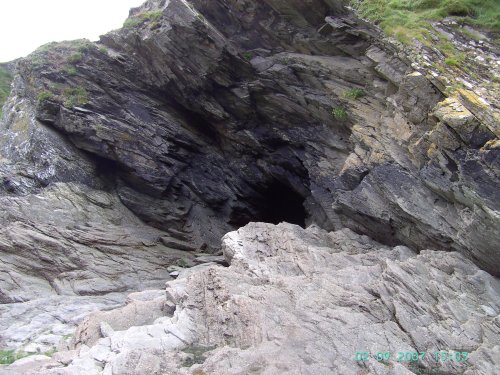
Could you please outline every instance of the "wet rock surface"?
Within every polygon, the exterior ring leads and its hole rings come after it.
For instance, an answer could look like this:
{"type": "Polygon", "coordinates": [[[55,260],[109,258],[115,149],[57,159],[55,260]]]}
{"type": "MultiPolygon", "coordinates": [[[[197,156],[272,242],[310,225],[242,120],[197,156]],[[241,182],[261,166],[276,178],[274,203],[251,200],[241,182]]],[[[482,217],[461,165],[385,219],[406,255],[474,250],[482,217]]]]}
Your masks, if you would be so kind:
{"type": "MultiPolygon", "coordinates": [[[[97,44],[85,40],[49,44],[17,62],[12,93],[5,106],[0,126],[0,342],[2,347],[44,352],[48,347],[71,348],[75,351],[58,355],[53,373],[186,373],[212,349],[202,371],[215,374],[234,362],[234,373],[301,370],[307,373],[406,373],[402,363],[361,365],[350,358],[370,342],[384,350],[463,350],[474,352],[465,369],[470,374],[486,374],[496,367],[494,338],[499,336],[490,314],[498,314],[498,277],[500,225],[498,110],[495,100],[466,88],[447,98],[442,81],[384,39],[378,29],[354,16],[337,1],[213,1],[150,0],[131,12],[124,28],[105,34],[97,44]],[[251,222],[283,223],[315,227],[302,233],[298,227],[251,225],[242,231],[246,261],[227,236],[224,243],[226,261],[219,257],[222,236],[251,222]],[[254,265],[260,247],[278,252],[279,266],[265,256],[254,265]],[[70,337],[88,312],[118,307],[122,310],[98,313],[84,320],[75,338],[70,337]],[[244,315],[240,320],[221,310],[232,297],[235,311],[244,315]],[[371,323],[365,337],[352,337],[355,326],[371,323]],[[165,281],[173,279],[166,300],[151,291],[161,290],[165,281]],[[294,246],[285,252],[276,231],[284,233],[294,246]],[[323,276],[336,292],[326,293],[310,280],[320,283],[323,276]],[[283,278],[283,286],[257,288],[273,278],[283,278]],[[127,294],[144,291],[142,302],[127,300],[127,294]],[[239,283],[256,294],[239,298],[239,283]],[[182,299],[190,300],[200,311],[194,311],[182,299]],[[312,253],[301,254],[308,240],[312,253]],[[463,300],[465,311],[450,302],[463,300]],[[272,312],[270,320],[262,318],[267,309],[272,312]],[[56,368],[71,363],[71,371],[56,368]],[[205,290],[212,300],[200,297],[205,290]]],[[[459,370],[446,362],[443,374],[459,370]]],[[[39,367],[40,358],[22,365],[39,367]]]]}

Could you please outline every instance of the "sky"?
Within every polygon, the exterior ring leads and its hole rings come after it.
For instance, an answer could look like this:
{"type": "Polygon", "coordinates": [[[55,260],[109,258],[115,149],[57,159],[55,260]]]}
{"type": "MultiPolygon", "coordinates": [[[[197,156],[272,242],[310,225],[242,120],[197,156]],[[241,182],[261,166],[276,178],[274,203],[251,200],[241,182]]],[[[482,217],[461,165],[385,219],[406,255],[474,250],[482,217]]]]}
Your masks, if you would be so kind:
{"type": "Polygon", "coordinates": [[[49,42],[86,38],[92,40],[97,40],[99,36],[114,29],[120,28],[127,17],[130,8],[141,5],[146,0],[0,0],[0,62],[10,61],[19,57],[26,56],[38,47],[49,42]]]}

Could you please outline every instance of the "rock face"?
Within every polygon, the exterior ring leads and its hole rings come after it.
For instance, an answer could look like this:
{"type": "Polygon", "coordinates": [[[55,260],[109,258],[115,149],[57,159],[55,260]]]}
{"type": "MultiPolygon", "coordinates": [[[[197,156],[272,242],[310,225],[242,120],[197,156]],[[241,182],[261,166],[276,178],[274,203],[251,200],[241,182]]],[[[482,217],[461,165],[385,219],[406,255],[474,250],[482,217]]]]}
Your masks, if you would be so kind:
{"type": "MultiPolygon", "coordinates": [[[[465,116],[451,107],[450,116],[434,116],[432,110],[444,97],[421,73],[412,71],[405,59],[383,43],[374,28],[342,12],[336,2],[316,1],[304,10],[301,2],[188,2],[174,1],[149,1],[133,11],[124,29],[104,35],[98,45],[83,41],[45,46],[18,64],[17,95],[30,103],[37,121],[55,129],[112,177],[121,202],[148,224],[163,230],[173,227],[198,247],[218,248],[222,234],[249,221],[290,222],[303,225],[315,223],[326,229],[348,227],[389,244],[460,251],[494,274],[498,263],[498,150],[486,146],[497,136],[469,112],[465,116]],[[364,96],[356,101],[348,93],[360,89],[364,96]],[[458,129],[452,117],[460,118],[458,129]]],[[[57,171],[37,171],[44,185],[61,179],[88,183],[95,174],[86,166],[66,163],[55,158],[47,164],[57,171]]],[[[12,114],[5,124],[14,129],[20,117],[12,114]]]]}
{"type": "MultiPolygon", "coordinates": [[[[152,315],[138,316],[127,310],[120,325],[107,313],[84,323],[72,345],[82,345],[71,370],[124,374],[131,365],[155,367],[138,373],[154,373],[171,365],[154,356],[167,351],[174,370],[187,358],[175,350],[194,344],[194,360],[206,345],[231,345],[216,352],[202,370],[218,374],[217,362],[233,365],[244,373],[243,358],[258,364],[261,352],[273,353],[275,371],[287,366],[318,374],[333,369],[343,374],[359,366],[351,357],[371,341],[384,350],[447,348],[475,351],[467,367],[476,372],[493,367],[495,328],[487,316],[498,307],[495,282],[486,272],[498,277],[500,222],[498,113],[468,90],[447,99],[438,83],[413,68],[406,55],[385,41],[377,28],[358,19],[336,0],[289,1],[273,0],[253,1],[150,0],[132,11],[123,28],[102,36],[98,44],[83,40],[45,45],[17,64],[12,93],[5,105],[0,126],[0,258],[1,346],[44,350],[67,337],[87,312],[124,303],[128,293],[158,289],[184,266],[196,264],[193,253],[217,253],[222,235],[252,222],[289,223],[317,228],[301,233],[320,254],[331,248],[329,268],[311,255],[299,261],[291,248],[290,259],[257,267],[253,280],[232,246],[224,244],[234,271],[214,267],[179,282],[188,297],[203,300],[199,291],[217,289],[218,276],[229,297],[239,293],[233,277],[244,285],[262,285],[262,272],[278,277],[292,276],[304,265],[304,275],[316,276],[308,267],[323,267],[320,274],[336,288],[331,296],[309,280],[306,289],[291,277],[281,292],[264,289],[255,295],[270,304],[281,300],[284,311],[297,308],[289,291],[297,287],[301,298],[296,314],[283,315],[273,306],[275,319],[253,331],[252,325],[264,321],[265,305],[245,309],[245,297],[233,304],[244,316],[241,321],[219,311],[225,299],[211,292],[212,306],[192,302],[202,309],[185,321],[176,315],[189,310],[174,296],[168,302],[145,298],[152,315]],[[307,287],[312,301],[355,316],[326,327],[312,329],[319,307],[307,310],[307,287]],[[349,337],[356,324],[367,324],[376,320],[386,339],[375,338],[376,330],[360,340],[349,337]],[[462,312],[454,305],[444,310],[434,306],[457,298],[462,281],[471,300],[462,312]],[[212,320],[215,328],[226,318],[238,326],[206,332],[197,313],[212,320]],[[339,331],[351,346],[345,348],[334,336],[342,321],[351,328],[339,331]],[[405,296],[424,299],[423,318],[416,313],[422,308],[405,296]],[[353,248],[340,251],[337,239],[345,239],[353,248]],[[460,329],[467,331],[467,339],[455,337],[460,329]],[[179,326],[167,317],[174,309],[179,326]],[[366,278],[375,294],[360,284],[366,278]],[[294,347],[307,352],[290,357],[294,347]],[[474,294],[482,286],[490,295],[474,294]],[[301,318],[307,319],[306,327],[297,328],[301,318]],[[102,334],[106,337],[85,354],[102,334]],[[475,318],[485,326],[479,334],[475,318]],[[430,282],[444,283],[445,291],[430,282]],[[42,305],[46,314],[36,319],[42,305]],[[365,254],[363,242],[374,254],[365,254]],[[396,273],[405,273],[401,284],[396,273]]],[[[372,371],[404,371],[398,363],[372,371]]],[[[272,227],[248,227],[254,230],[273,231],[272,227]]],[[[279,227],[296,235],[299,228],[279,227]]],[[[254,258],[249,244],[248,268],[254,258]]]]}
{"type": "MultiPolygon", "coordinates": [[[[85,328],[75,337],[80,344],[71,363],[63,367],[59,354],[32,373],[41,374],[250,374],[410,374],[417,373],[462,374],[494,374],[500,370],[498,312],[500,305],[500,283],[458,253],[424,250],[418,254],[404,246],[388,247],[346,229],[329,233],[314,226],[305,229],[289,224],[252,223],[237,231],[227,234],[223,240],[224,254],[231,264],[229,268],[214,265],[200,269],[193,268],[175,280],[167,283],[166,298],[151,294],[140,303],[152,306],[161,302],[175,306],[175,314],[167,313],[148,324],[104,330],[99,340],[89,339],[85,328]],[[435,352],[440,350],[456,352],[469,356],[466,361],[436,361],[435,352]],[[416,362],[397,360],[399,352],[427,352],[422,361],[416,362]],[[392,357],[384,361],[374,359],[376,352],[392,353],[392,357]],[[357,351],[371,353],[371,357],[365,361],[355,359],[357,351]]],[[[87,324],[107,318],[91,315],[87,324]]],[[[115,312],[115,316],[125,315],[130,306],[115,312]]],[[[131,304],[139,303],[136,296],[131,304]]]]}

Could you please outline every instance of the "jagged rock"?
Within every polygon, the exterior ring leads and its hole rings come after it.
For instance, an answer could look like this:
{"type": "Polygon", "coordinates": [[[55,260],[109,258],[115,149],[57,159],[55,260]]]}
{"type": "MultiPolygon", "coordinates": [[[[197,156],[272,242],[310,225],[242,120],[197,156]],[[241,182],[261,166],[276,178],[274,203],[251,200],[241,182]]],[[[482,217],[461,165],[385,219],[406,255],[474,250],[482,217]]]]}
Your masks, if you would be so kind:
{"type": "Polygon", "coordinates": [[[388,247],[346,229],[328,233],[316,227],[305,229],[289,224],[272,225],[261,223],[252,223],[237,231],[227,234],[223,240],[224,255],[231,264],[229,268],[214,266],[202,269],[192,269],[191,273],[167,284],[167,299],[176,303],[174,316],[157,319],[153,324],[112,332],[109,337],[100,339],[90,349],[83,351],[66,367],[54,367],[49,370],[38,370],[37,374],[128,374],[144,374],[146,358],[150,358],[153,373],[188,374],[196,373],[223,374],[259,373],[266,374],[357,374],[361,372],[385,374],[411,374],[417,371],[437,371],[441,373],[492,374],[500,369],[498,338],[500,332],[496,322],[500,306],[500,285],[496,279],[480,269],[459,253],[423,250],[419,254],[404,246],[388,247]],[[468,352],[468,361],[435,361],[435,351],[468,352]],[[427,352],[425,358],[417,363],[397,360],[399,352],[427,352]],[[379,352],[393,354],[388,361],[378,361],[373,357],[379,352]],[[370,352],[370,358],[365,361],[355,359],[358,352],[370,352]],[[182,353],[193,353],[188,358],[182,353]]]}
{"type": "Polygon", "coordinates": [[[70,346],[75,348],[84,344],[90,346],[94,344],[100,337],[109,337],[113,335],[114,331],[122,331],[134,326],[140,326],[150,324],[159,318],[166,315],[170,312],[167,305],[165,306],[164,296],[152,299],[142,300],[135,299],[129,302],[123,307],[110,311],[101,311],[88,315],[79,326],[77,330],[70,346]]]}

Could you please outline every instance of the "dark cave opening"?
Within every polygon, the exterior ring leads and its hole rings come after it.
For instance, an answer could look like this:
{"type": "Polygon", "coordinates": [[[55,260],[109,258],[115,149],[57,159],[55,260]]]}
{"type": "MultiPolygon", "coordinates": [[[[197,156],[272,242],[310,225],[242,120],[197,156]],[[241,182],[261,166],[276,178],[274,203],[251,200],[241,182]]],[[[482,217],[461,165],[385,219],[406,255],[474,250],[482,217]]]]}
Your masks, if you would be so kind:
{"type": "Polygon", "coordinates": [[[282,222],[299,225],[304,229],[307,213],[304,204],[304,197],[290,187],[283,183],[275,180],[264,187],[259,193],[259,197],[255,197],[242,205],[237,205],[233,207],[229,224],[233,225],[238,228],[246,225],[250,222],[261,222],[274,224],[278,224],[282,222]]]}
{"type": "Polygon", "coordinates": [[[284,183],[274,180],[268,184],[259,191],[259,196],[246,203],[244,206],[240,205],[234,207],[231,216],[230,224],[236,227],[240,227],[244,226],[250,222],[263,222],[275,224],[286,222],[298,225],[304,228],[307,214],[304,204],[304,197],[298,193],[292,188],[284,183]]]}
{"type": "Polygon", "coordinates": [[[280,182],[275,180],[267,188],[264,195],[264,201],[262,207],[260,221],[275,224],[282,222],[286,222],[304,227],[305,227],[306,211],[304,207],[304,198],[290,187],[280,182]]]}
{"type": "Polygon", "coordinates": [[[308,215],[304,205],[305,198],[288,185],[277,180],[273,181],[260,188],[258,195],[244,200],[233,206],[230,218],[229,224],[239,228],[244,226],[251,222],[261,222],[274,224],[278,224],[282,222],[299,225],[305,229],[305,222],[308,215]]]}

